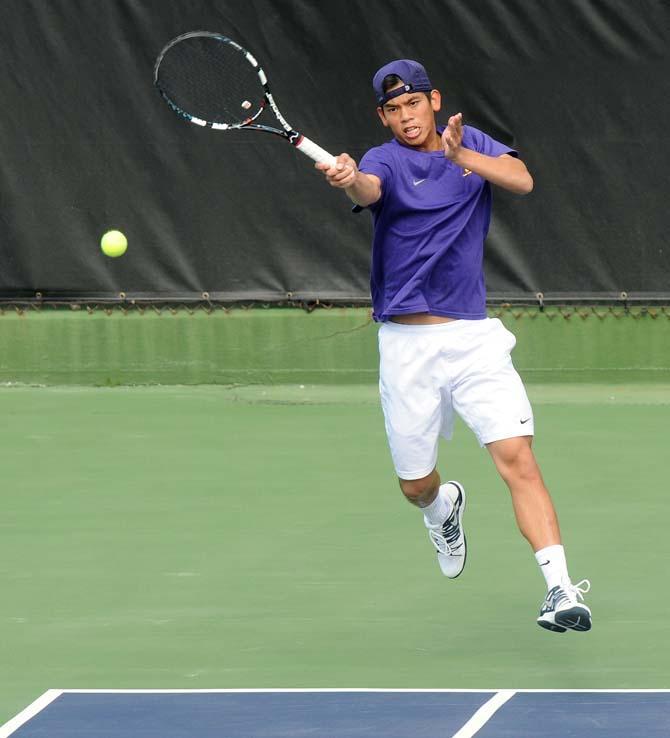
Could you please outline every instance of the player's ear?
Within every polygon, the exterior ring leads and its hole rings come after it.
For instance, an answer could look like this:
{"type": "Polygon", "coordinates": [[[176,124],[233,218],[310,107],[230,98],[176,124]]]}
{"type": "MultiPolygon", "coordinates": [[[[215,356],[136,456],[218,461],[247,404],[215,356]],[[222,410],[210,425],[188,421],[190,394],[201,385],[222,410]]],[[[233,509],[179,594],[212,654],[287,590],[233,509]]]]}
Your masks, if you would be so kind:
{"type": "Polygon", "coordinates": [[[376,109],[379,117],[384,127],[388,127],[389,125],[383,110],[382,107],[377,107],[376,109]]]}
{"type": "Polygon", "coordinates": [[[438,112],[441,108],[441,94],[437,89],[433,89],[430,94],[431,107],[434,112],[438,112]]]}

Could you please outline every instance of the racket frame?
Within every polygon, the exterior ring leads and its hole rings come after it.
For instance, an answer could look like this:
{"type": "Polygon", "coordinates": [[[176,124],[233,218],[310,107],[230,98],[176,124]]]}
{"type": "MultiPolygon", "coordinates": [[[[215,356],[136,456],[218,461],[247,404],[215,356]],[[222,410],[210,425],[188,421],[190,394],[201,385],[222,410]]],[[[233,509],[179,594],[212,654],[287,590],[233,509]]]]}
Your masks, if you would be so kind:
{"type": "Polygon", "coordinates": [[[154,85],[173,112],[195,125],[221,131],[234,130],[256,130],[277,135],[289,141],[292,145],[315,161],[328,163],[334,167],[335,158],[301,133],[293,129],[283,116],[276,103],[270,89],[266,74],[254,56],[237,42],[222,34],[205,31],[190,31],[175,37],[165,45],[157,57],[154,67],[154,85]],[[239,123],[218,123],[207,121],[192,115],[178,106],[166,93],[159,83],[159,69],[162,61],[167,52],[178,43],[193,37],[210,38],[228,44],[238,51],[255,70],[263,89],[263,99],[257,111],[239,123]],[[272,109],[282,129],[254,122],[268,106],[272,109]]]}

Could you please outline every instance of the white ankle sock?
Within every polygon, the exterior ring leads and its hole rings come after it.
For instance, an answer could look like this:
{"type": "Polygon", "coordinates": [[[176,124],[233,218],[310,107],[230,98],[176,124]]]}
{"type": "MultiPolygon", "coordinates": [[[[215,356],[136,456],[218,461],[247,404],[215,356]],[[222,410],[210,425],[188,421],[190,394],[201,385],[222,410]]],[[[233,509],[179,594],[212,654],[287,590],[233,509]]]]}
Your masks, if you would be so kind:
{"type": "Polygon", "coordinates": [[[548,590],[552,589],[554,586],[571,584],[570,582],[563,545],[552,545],[539,550],[535,554],[536,560],[545,578],[548,590]]]}
{"type": "Polygon", "coordinates": [[[430,505],[422,509],[424,514],[424,520],[427,526],[437,526],[442,525],[452,512],[452,506],[451,502],[443,491],[441,486],[435,499],[430,505]]]}

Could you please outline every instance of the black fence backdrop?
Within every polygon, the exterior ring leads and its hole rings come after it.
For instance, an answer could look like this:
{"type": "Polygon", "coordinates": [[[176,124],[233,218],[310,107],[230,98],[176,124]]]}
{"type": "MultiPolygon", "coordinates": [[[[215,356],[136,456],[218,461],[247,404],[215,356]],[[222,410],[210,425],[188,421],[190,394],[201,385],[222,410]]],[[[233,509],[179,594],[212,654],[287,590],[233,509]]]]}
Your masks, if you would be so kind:
{"type": "Polygon", "coordinates": [[[663,299],[670,295],[668,232],[670,81],[670,3],[664,0],[330,0],[1,0],[0,13],[0,297],[59,299],[112,298],[119,295],[168,300],[199,299],[204,291],[214,300],[312,300],[358,302],[367,300],[371,224],[369,214],[352,215],[345,195],[329,187],[307,158],[277,138],[250,132],[221,133],[194,127],[172,115],[151,85],[155,56],[169,39],[189,29],[220,31],[247,46],[265,67],[278,103],[290,123],[333,153],[346,151],[356,158],[389,137],[376,118],[370,78],[378,67],[396,57],[422,60],[445,101],[440,121],[461,110],[466,121],[518,149],[535,177],[535,191],[525,199],[497,190],[486,261],[489,295],[502,299],[532,298],[539,291],[549,298],[606,300],[626,292],[631,299],[663,299]],[[125,257],[110,260],[99,251],[100,234],[113,227],[125,231],[131,244],[125,257]]]}

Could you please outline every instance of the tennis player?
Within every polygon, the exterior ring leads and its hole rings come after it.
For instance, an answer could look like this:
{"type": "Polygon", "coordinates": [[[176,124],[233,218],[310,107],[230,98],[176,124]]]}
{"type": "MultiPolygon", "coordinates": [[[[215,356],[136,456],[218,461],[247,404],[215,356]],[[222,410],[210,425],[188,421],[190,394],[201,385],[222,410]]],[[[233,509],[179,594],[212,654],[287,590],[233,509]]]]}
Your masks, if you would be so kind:
{"type": "Polygon", "coordinates": [[[555,509],[532,450],[534,417],[524,386],[510,359],[516,339],[498,319],[487,318],[482,254],[491,216],[492,184],[522,196],[532,191],[534,181],[516,151],[463,122],[461,113],[451,116],[446,127],[437,125],[436,114],[441,108],[441,93],[432,86],[424,66],[413,60],[395,60],[378,70],[372,79],[379,119],[394,139],[368,151],[358,165],[346,152],[338,156],[335,166],[316,164],[331,185],[344,190],[358,211],[367,207],[373,218],[371,285],[374,319],[379,322],[380,392],[390,450],[403,495],[421,510],[443,574],[456,579],[465,568],[467,549],[462,520],[467,500],[463,485],[455,481],[442,482],[436,466],[439,435],[450,439],[456,412],[488,450],[497,469],[509,488],[519,529],[531,546],[546,581],[548,591],[536,622],[554,632],[590,630],[591,614],[582,597],[591,588],[587,579],[573,586],[569,576],[555,509]]]}

